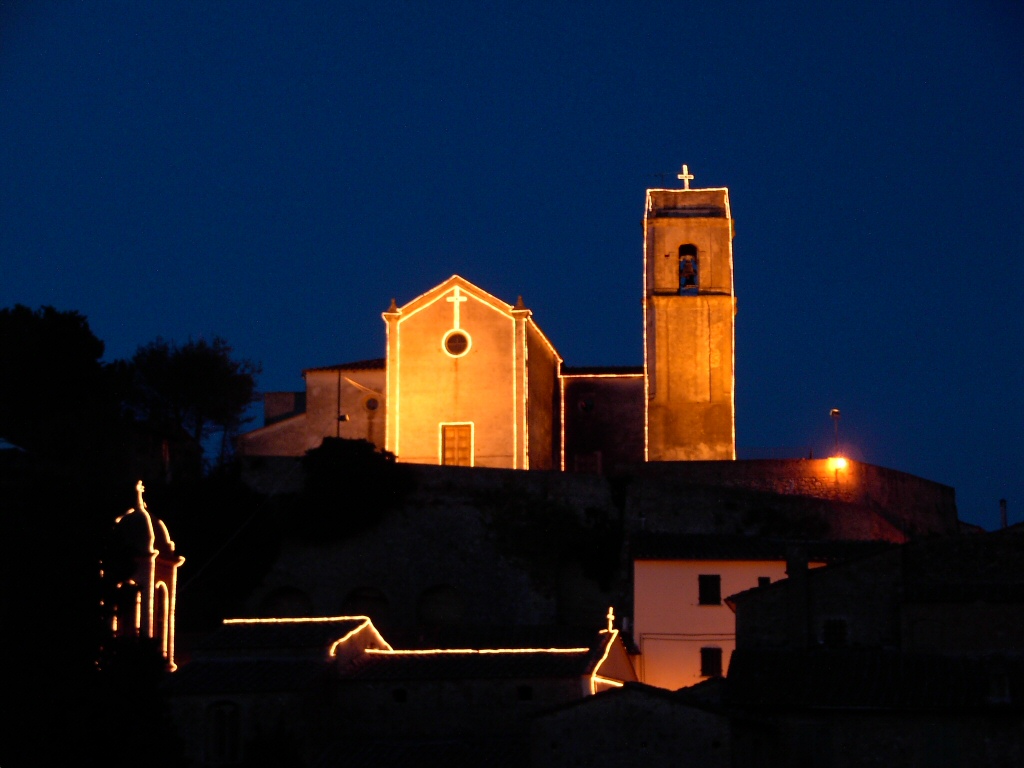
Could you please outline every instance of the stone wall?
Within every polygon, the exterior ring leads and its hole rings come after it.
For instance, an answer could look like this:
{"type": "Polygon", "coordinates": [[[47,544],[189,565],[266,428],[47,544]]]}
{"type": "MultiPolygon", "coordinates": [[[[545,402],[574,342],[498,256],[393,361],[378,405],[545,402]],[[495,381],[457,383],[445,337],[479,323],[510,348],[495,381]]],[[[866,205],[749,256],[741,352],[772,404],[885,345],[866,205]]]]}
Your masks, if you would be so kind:
{"type": "MultiPolygon", "coordinates": [[[[286,541],[280,558],[248,605],[251,615],[272,615],[282,604],[325,615],[367,611],[385,634],[414,629],[437,621],[492,626],[534,625],[595,626],[610,604],[626,614],[631,600],[627,563],[629,534],[639,532],[730,534],[808,540],[868,540],[901,541],[920,534],[952,532],[956,521],[952,489],[901,473],[854,462],[838,484],[824,461],[726,461],[639,465],[618,476],[402,464],[412,473],[414,489],[402,504],[373,527],[352,537],[328,541],[286,541]]],[[[298,459],[250,459],[246,477],[259,490],[273,495],[300,491],[304,475],[298,459]]]]}
{"type": "Polygon", "coordinates": [[[724,531],[720,528],[767,516],[777,523],[789,517],[796,523],[818,520],[818,537],[855,539],[872,538],[900,541],[922,535],[951,534],[958,531],[954,489],[902,472],[850,460],[842,470],[830,459],[815,460],[759,460],[743,461],[653,462],[633,467],[626,477],[629,489],[628,515],[631,522],[645,530],[696,533],[742,532],[742,528],[724,531]]]}

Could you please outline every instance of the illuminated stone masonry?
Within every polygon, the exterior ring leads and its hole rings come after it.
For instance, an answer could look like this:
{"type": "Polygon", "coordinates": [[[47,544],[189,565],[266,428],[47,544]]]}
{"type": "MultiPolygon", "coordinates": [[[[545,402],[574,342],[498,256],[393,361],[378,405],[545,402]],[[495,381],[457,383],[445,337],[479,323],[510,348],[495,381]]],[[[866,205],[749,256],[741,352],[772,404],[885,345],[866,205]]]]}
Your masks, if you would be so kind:
{"type": "Polygon", "coordinates": [[[648,189],[644,220],[644,258],[643,367],[568,368],[523,303],[508,304],[456,274],[400,307],[394,300],[383,314],[387,332],[385,358],[304,370],[306,393],[267,393],[265,403],[265,426],[239,437],[239,453],[249,456],[299,456],[328,437],[365,439],[404,462],[516,469],[549,469],[596,474],[612,472],[618,466],[648,461],[735,459],[733,227],[727,189],[689,189],[692,177],[684,167],[684,189],[648,189]]]}

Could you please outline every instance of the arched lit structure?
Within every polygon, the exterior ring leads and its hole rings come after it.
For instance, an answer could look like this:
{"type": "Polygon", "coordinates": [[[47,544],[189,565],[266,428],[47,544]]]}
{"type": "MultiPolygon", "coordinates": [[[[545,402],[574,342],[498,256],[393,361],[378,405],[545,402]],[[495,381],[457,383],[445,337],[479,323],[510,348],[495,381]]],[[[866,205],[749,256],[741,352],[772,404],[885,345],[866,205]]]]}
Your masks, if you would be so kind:
{"type": "Polygon", "coordinates": [[[174,656],[175,614],[177,569],[185,560],[175,552],[175,546],[164,523],[150,513],[143,498],[144,486],[140,480],[136,487],[138,505],[116,519],[114,530],[115,543],[119,550],[131,558],[135,570],[130,577],[118,582],[114,589],[114,604],[111,611],[111,629],[115,637],[138,637],[155,639],[171,671],[175,670],[174,656]]]}

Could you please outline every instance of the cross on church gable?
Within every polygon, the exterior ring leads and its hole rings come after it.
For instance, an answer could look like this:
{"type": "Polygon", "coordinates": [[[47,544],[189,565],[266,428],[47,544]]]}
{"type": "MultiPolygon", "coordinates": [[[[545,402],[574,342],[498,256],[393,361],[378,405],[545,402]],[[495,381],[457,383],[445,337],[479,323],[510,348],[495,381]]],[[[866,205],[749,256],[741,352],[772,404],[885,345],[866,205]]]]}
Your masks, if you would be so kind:
{"type": "Polygon", "coordinates": [[[462,329],[467,320],[465,303],[473,299],[474,306],[485,307],[505,317],[511,317],[515,308],[466,280],[456,275],[398,308],[396,321],[401,326],[423,311],[433,307],[435,311],[442,310],[446,317],[450,317],[446,324],[451,330],[462,329]],[[451,306],[451,315],[447,314],[446,306],[451,306]],[[458,325],[449,325],[457,319],[458,325]]]}
{"type": "Polygon", "coordinates": [[[456,285],[453,289],[452,295],[446,298],[447,302],[453,303],[453,329],[457,330],[460,329],[460,304],[468,300],[466,297],[461,295],[460,287],[456,285]]]}

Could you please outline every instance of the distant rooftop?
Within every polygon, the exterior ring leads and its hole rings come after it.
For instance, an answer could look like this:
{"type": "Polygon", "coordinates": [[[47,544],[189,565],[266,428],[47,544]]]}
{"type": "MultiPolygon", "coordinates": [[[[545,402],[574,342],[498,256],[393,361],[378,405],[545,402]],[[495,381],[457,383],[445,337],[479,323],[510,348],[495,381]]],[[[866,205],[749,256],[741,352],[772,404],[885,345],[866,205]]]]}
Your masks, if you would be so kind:
{"type": "Polygon", "coordinates": [[[303,373],[310,372],[339,370],[369,370],[384,369],[386,365],[386,358],[376,358],[331,365],[304,369],[303,373]]]}

